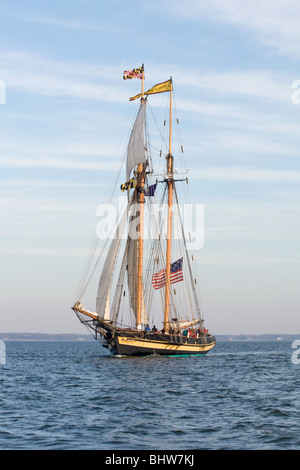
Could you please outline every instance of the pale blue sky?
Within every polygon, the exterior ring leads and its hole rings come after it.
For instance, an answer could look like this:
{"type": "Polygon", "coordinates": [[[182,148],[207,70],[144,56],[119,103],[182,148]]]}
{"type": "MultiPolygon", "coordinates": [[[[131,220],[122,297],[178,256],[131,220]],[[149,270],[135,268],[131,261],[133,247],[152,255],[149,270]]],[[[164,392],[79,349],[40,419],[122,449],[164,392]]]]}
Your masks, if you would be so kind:
{"type": "Polygon", "coordinates": [[[200,255],[201,296],[207,327],[215,333],[300,333],[299,255],[300,105],[292,103],[292,82],[300,79],[300,3],[295,0],[125,1],[76,0],[15,2],[2,0],[0,8],[0,78],[6,86],[6,104],[0,104],[1,307],[0,331],[59,332],[86,332],[70,309],[86,259],[85,255],[97,223],[96,208],[103,200],[114,161],[121,157],[137,103],[128,101],[129,97],[140,92],[138,80],[124,81],[121,76],[124,70],[145,64],[146,87],[173,77],[177,110],[181,124],[181,136],[190,173],[190,190],[193,201],[205,205],[205,243],[200,255]]]}

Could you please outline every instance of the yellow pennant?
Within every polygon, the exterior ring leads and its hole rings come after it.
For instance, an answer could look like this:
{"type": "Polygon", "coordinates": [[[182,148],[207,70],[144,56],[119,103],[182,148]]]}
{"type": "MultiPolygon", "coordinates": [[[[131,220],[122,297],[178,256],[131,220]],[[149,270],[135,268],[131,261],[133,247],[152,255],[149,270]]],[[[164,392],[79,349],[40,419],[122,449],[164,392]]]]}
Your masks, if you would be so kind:
{"type": "MultiPolygon", "coordinates": [[[[150,89],[147,91],[143,93],[146,95],[154,94],[170,91],[172,90],[172,81],[170,78],[170,80],[160,83],[154,86],[150,89]]],[[[141,97],[142,96],[141,92],[140,94],[130,98],[130,101],[135,100],[141,97]]]]}

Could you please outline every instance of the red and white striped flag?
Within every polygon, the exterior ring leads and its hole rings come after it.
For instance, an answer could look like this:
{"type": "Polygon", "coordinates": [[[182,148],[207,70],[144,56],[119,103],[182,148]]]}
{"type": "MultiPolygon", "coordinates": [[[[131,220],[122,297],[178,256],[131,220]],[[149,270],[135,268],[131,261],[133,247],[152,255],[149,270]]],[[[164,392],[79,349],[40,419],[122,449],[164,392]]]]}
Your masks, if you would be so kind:
{"type": "MultiPolygon", "coordinates": [[[[180,259],[173,263],[172,263],[171,267],[170,278],[170,282],[171,284],[182,281],[183,279],[183,272],[182,270],[183,258],[180,258],[180,259]]],[[[165,270],[166,269],[164,269],[153,275],[152,280],[152,284],[155,289],[160,289],[160,288],[165,286],[166,279],[165,270]]]]}

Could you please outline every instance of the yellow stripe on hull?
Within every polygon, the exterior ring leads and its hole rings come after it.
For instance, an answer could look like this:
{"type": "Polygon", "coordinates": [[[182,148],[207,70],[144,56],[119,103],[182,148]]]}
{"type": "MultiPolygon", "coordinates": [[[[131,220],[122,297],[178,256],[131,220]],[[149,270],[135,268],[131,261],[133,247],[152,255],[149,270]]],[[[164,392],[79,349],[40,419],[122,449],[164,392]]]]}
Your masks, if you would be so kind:
{"type": "Polygon", "coordinates": [[[126,346],[133,349],[141,350],[145,347],[145,350],[151,350],[159,352],[162,351],[166,353],[170,352],[172,354],[176,353],[179,354],[196,354],[205,353],[215,346],[215,342],[208,344],[198,344],[180,343],[176,344],[150,340],[133,338],[128,337],[118,336],[117,340],[122,350],[122,346],[126,346]]]}

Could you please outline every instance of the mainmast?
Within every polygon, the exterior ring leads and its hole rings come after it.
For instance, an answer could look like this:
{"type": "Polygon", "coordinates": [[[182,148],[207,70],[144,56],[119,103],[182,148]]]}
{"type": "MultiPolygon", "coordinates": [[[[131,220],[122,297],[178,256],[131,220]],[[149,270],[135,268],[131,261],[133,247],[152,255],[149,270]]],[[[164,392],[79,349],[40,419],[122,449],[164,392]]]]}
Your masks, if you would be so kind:
{"type": "MultiPolygon", "coordinates": [[[[141,329],[142,317],[143,288],[143,252],[144,230],[144,205],[145,199],[144,195],[145,177],[145,172],[143,164],[139,164],[137,168],[137,194],[139,205],[139,228],[138,251],[138,266],[137,289],[137,302],[136,323],[136,327],[141,329]]],[[[144,98],[144,64],[142,67],[142,89],[141,102],[144,98]]]]}
{"type": "Polygon", "coordinates": [[[166,157],[167,163],[167,174],[168,196],[168,212],[167,235],[166,265],[165,274],[166,272],[165,295],[164,324],[164,328],[165,332],[169,332],[169,322],[170,300],[170,281],[171,259],[172,226],[172,209],[173,187],[173,167],[172,144],[172,92],[173,86],[171,77],[170,82],[170,106],[169,129],[169,152],[166,157]]]}

